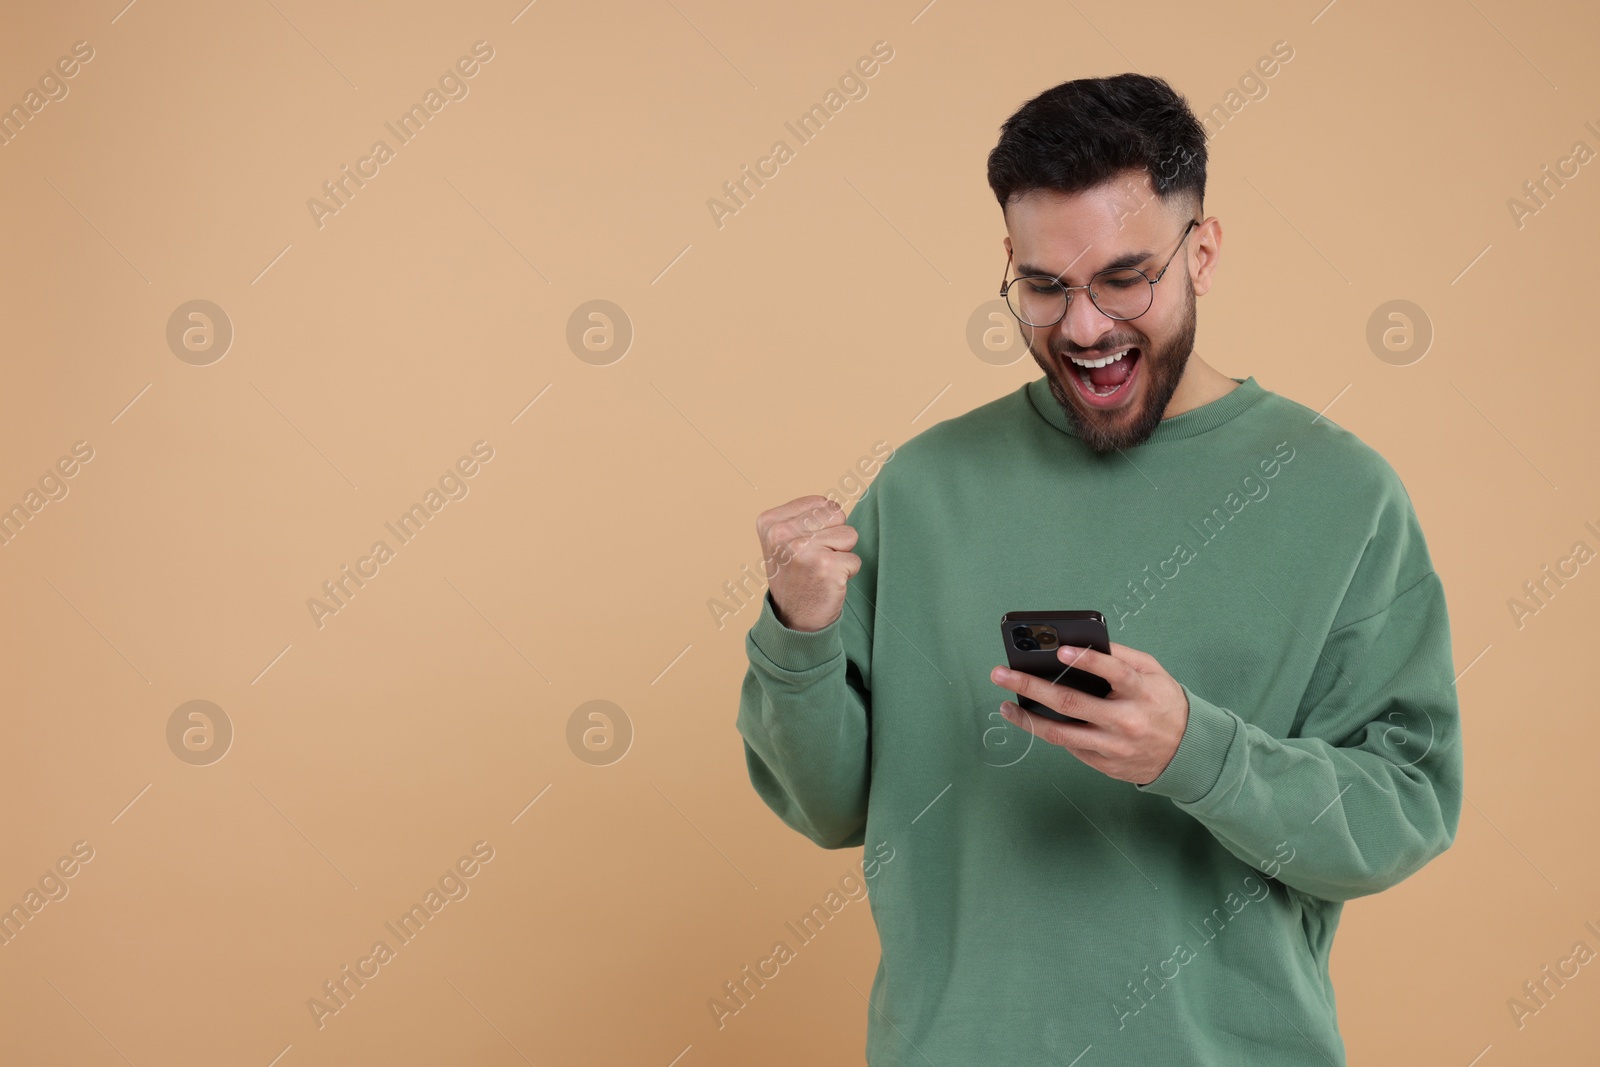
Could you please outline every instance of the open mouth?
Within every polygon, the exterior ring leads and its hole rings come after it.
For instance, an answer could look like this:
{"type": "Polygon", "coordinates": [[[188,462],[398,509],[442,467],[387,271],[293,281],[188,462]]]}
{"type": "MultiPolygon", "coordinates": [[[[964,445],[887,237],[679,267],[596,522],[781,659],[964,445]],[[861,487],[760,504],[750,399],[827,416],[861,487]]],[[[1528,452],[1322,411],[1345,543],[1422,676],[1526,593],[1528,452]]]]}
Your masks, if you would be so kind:
{"type": "Polygon", "coordinates": [[[1118,405],[1130,391],[1138,371],[1142,353],[1138,346],[1130,346],[1093,359],[1065,358],[1069,374],[1076,384],[1080,395],[1091,407],[1108,408],[1118,405]]]}

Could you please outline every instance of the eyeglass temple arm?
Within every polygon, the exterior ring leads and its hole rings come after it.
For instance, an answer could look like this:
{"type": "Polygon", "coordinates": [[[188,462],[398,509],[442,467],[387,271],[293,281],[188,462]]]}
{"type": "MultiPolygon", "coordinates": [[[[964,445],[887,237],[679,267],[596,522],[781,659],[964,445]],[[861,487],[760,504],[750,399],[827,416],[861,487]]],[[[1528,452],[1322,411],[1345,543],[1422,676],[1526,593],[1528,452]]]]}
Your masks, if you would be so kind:
{"type": "Polygon", "coordinates": [[[1182,248],[1184,242],[1193,228],[1199,225],[1201,221],[1191,219],[1174,251],[1162,269],[1154,279],[1150,279],[1150,284],[1153,286],[1160,281],[1176,257],[1178,250],[1182,248]]]}

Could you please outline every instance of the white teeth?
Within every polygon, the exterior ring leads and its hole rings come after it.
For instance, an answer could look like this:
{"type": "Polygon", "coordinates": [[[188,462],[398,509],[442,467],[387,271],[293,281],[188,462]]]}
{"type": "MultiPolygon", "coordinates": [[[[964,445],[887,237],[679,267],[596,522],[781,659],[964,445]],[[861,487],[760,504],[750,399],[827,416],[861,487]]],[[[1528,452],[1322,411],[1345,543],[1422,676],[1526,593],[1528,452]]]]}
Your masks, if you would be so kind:
{"type": "Polygon", "coordinates": [[[1089,368],[1102,367],[1118,361],[1124,357],[1131,350],[1132,346],[1120,351],[1112,355],[1098,360],[1090,361],[1069,357],[1073,363],[1080,367],[1089,368]]]}

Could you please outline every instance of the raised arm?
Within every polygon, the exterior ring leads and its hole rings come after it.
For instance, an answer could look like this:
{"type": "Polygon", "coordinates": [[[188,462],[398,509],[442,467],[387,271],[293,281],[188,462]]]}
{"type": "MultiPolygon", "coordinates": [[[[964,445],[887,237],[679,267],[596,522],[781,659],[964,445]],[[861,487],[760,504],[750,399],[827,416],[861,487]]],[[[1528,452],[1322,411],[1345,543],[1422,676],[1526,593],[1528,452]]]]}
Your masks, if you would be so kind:
{"type": "Polygon", "coordinates": [[[742,685],[737,727],[742,736],[750,779],[761,799],[788,825],[824,848],[844,848],[864,844],[870,776],[870,661],[872,613],[867,598],[876,573],[877,494],[869,488],[846,525],[841,510],[826,508],[824,497],[804,497],[763,513],[758,522],[770,585],[745,643],[749,665],[742,685]],[[859,586],[867,596],[846,597],[859,586]]]}

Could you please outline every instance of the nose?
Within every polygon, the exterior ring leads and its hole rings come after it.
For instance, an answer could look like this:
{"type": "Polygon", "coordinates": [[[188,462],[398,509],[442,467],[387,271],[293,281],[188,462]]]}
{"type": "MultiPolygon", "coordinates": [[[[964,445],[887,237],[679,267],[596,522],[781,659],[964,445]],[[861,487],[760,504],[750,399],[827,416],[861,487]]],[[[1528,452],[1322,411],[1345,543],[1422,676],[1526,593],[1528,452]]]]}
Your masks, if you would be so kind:
{"type": "Polygon", "coordinates": [[[1057,326],[1063,337],[1081,349],[1093,348],[1108,330],[1115,328],[1117,321],[1103,314],[1090,298],[1086,289],[1075,289],[1070,292],[1066,314],[1057,326]]]}

